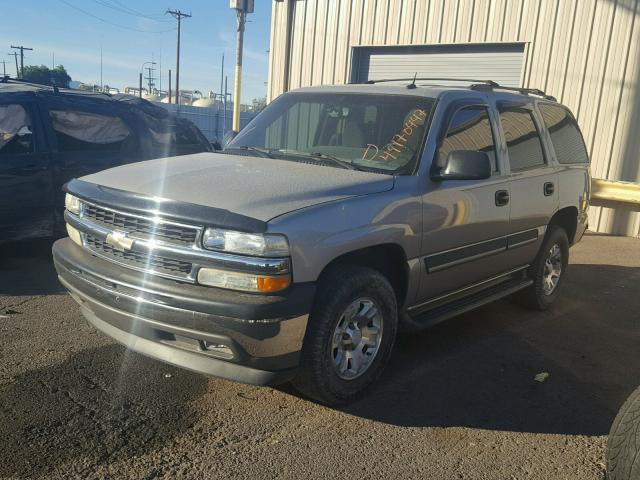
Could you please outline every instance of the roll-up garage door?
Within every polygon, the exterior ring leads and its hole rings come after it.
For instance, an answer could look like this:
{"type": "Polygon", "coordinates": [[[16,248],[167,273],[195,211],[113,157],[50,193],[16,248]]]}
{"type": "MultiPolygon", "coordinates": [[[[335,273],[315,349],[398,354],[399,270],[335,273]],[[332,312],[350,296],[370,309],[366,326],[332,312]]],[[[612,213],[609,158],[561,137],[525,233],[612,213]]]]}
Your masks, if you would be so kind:
{"type": "Polygon", "coordinates": [[[417,73],[418,77],[466,78],[495,81],[502,85],[516,87],[521,86],[521,76],[524,53],[524,43],[503,43],[499,44],[462,44],[409,46],[355,47],[353,52],[352,81],[359,82],[370,80],[396,78],[411,78],[417,73]]]}

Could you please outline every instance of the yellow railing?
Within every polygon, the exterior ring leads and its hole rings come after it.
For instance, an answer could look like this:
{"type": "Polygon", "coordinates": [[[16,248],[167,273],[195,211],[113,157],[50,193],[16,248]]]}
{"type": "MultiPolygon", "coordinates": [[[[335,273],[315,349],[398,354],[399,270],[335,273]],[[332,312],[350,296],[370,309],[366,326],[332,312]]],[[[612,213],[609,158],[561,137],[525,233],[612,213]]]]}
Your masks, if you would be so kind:
{"type": "Polygon", "coordinates": [[[636,207],[640,210],[640,183],[630,182],[614,181],[594,178],[592,181],[591,204],[596,205],[605,205],[613,203],[624,203],[636,207]]]}

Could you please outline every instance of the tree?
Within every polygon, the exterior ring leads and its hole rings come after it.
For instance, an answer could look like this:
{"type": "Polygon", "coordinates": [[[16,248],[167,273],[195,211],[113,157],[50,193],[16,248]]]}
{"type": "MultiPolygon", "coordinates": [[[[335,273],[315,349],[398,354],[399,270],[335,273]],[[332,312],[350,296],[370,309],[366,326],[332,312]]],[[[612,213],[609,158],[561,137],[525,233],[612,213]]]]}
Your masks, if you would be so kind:
{"type": "Polygon", "coordinates": [[[44,65],[38,66],[26,66],[24,69],[24,73],[23,80],[33,83],[68,88],[71,78],[63,66],[59,65],[53,69],[51,69],[44,65]]]}
{"type": "Polygon", "coordinates": [[[258,98],[254,98],[252,101],[252,111],[258,113],[263,110],[266,106],[266,97],[262,97],[258,98]]]}

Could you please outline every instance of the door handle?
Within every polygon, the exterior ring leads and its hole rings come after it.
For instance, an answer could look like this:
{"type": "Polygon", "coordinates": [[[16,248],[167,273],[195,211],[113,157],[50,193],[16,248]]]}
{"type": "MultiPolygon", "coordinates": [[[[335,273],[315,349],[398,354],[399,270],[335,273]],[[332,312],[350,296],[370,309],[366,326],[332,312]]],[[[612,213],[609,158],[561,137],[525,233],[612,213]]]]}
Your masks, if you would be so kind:
{"type": "Polygon", "coordinates": [[[508,204],[509,203],[510,195],[508,191],[506,190],[500,190],[495,192],[495,202],[496,206],[504,206],[508,204]]]}
{"type": "Polygon", "coordinates": [[[555,190],[554,184],[551,182],[545,182],[544,185],[543,189],[545,197],[546,196],[552,196],[555,190]]]}

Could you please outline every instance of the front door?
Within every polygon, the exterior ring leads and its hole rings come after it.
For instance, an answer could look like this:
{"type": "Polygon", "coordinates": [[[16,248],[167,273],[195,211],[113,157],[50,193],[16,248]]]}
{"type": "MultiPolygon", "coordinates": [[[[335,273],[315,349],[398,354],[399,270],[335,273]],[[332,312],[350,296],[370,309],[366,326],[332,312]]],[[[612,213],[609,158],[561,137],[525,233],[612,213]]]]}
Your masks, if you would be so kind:
{"type": "Polygon", "coordinates": [[[62,208],[64,194],[61,187],[70,180],[140,159],[139,139],[136,133],[120,114],[113,101],[99,101],[89,98],[84,99],[77,95],[72,98],[48,96],[44,102],[46,109],[44,115],[50,142],[53,147],[52,160],[54,179],[56,207],[62,208]]]}
{"type": "Polygon", "coordinates": [[[51,167],[44,140],[35,102],[31,99],[0,100],[0,241],[18,240],[23,238],[48,236],[53,234],[54,219],[53,204],[52,177],[51,167]]]}
{"type": "Polygon", "coordinates": [[[448,180],[432,183],[423,197],[423,228],[422,251],[425,272],[419,288],[418,305],[455,291],[506,271],[504,256],[506,249],[506,236],[509,230],[511,188],[504,167],[498,157],[495,137],[496,120],[484,100],[452,105],[448,118],[446,130],[439,135],[439,145],[435,161],[439,166],[443,166],[449,152],[456,150],[475,150],[487,153],[493,164],[493,175],[486,180],[448,180]]]}

